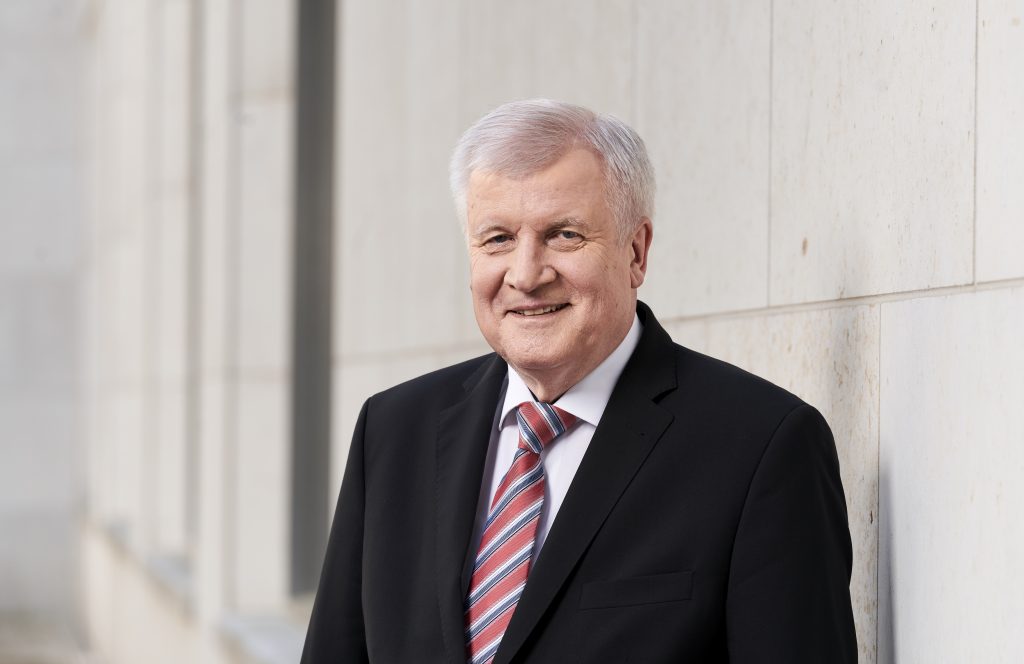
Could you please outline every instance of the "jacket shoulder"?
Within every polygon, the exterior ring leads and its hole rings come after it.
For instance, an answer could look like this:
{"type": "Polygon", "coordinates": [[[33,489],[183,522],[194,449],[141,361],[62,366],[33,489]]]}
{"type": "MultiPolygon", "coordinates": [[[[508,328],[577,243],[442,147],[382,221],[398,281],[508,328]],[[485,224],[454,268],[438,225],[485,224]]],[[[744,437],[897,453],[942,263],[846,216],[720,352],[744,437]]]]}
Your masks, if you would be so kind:
{"type": "Polygon", "coordinates": [[[673,343],[681,382],[698,381],[707,381],[722,387],[727,387],[747,395],[779,402],[793,407],[804,403],[798,396],[764,378],[728,362],[673,343]]]}
{"type": "Polygon", "coordinates": [[[727,362],[673,343],[677,374],[677,389],[674,394],[679,404],[685,404],[704,413],[722,414],[728,417],[738,417],[739,421],[768,426],[779,423],[785,416],[798,407],[806,404],[801,398],[768,380],[727,362]]]}

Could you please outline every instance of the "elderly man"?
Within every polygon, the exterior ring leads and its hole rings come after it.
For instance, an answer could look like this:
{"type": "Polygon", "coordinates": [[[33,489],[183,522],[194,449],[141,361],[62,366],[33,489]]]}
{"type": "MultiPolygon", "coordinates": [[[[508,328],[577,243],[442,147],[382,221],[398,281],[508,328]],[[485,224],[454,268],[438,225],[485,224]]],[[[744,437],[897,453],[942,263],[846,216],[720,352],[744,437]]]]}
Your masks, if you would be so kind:
{"type": "Polygon", "coordinates": [[[451,167],[452,192],[465,227],[475,318],[493,353],[415,379],[373,396],[363,405],[352,443],[302,661],[313,663],[710,662],[856,662],[857,650],[849,592],[851,545],[835,447],[829,428],[817,411],[782,389],[739,369],[676,345],[635,293],[644,280],[652,237],[653,174],[643,143],[633,130],[616,119],[563,103],[535,100],[502,105],[466,131],[456,148],[451,167]]]}

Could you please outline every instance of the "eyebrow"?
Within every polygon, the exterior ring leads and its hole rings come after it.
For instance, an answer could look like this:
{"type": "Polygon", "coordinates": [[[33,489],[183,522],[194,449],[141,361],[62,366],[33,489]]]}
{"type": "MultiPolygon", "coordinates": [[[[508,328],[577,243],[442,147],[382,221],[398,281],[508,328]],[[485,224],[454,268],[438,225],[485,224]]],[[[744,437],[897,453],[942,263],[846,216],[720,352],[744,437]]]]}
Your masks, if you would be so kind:
{"type": "Polygon", "coordinates": [[[570,217],[572,216],[560,219],[552,224],[548,228],[549,231],[558,230],[569,227],[575,227],[585,231],[589,230],[589,225],[583,220],[577,217],[570,217]]]}
{"type": "MultiPolygon", "coordinates": [[[[589,230],[589,225],[584,221],[577,217],[568,216],[559,219],[553,222],[545,228],[546,232],[556,231],[570,227],[579,228],[584,231],[589,230]]],[[[496,231],[509,232],[508,227],[502,223],[491,223],[477,231],[471,236],[476,240],[491,233],[496,231]]]]}
{"type": "Polygon", "coordinates": [[[507,232],[508,230],[504,224],[498,223],[491,223],[472,234],[473,239],[478,239],[495,231],[502,231],[507,232]]]}

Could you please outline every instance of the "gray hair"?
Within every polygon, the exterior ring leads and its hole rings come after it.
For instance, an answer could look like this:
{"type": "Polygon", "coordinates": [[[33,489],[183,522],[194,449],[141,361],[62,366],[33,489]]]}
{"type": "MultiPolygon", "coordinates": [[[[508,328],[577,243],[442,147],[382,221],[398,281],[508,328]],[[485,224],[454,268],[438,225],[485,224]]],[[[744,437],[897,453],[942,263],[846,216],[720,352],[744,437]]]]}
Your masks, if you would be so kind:
{"type": "Polygon", "coordinates": [[[655,192],[654,172],[643,141],[631,127],[611,115],[596,113],[580,106],[546,99],[531,99],[503,104],[476,122],[459,139],[450,162],[450,185],[459,218],[464,228],[467,221],[467,189],[469,178],[474,171],[488,171],[512,178],[523,178],[545,169],[576,147],[587,149],[601,159],[605,176],[606,201],[619,227],[621,241],[627,239],[643,217],[652,218],[655,192]]]}

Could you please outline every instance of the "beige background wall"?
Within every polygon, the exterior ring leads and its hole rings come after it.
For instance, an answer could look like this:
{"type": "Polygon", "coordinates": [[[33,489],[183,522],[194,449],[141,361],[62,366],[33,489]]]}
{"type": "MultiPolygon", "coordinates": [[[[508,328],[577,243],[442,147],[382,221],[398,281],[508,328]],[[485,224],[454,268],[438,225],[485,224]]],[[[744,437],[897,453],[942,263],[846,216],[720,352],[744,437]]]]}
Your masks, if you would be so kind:
{"type": "Polygon", "coordinates": [[[551,96],[617,114],[638,128],[652,154],[660,187],[649,278],[639,292],[680,343],[736,363],[793,391],[822,410],[837,436],[855,546],[853,588],[861,661],[1016,661],[1024,652],[1010,625],[1024,616],[1024,578],[1015,565],[1024,543],[1017,478],[1024,469],[1024,426],[1015,406],[1024,402],[1024,319],[1024,267],[1024,3],[1020,2],[662,2],[447,3],[442,10],[415,2],[346,2],[341,27],[344,73],[340,81],[339,306],[336,376],[341,387],[335,480],[358,408],[365,396],[406,377],[483,350],[468,307],[466,266],[446,191],[444,162],[460,131],[496,104],[516,97],[551,96]]]}
{"type": "MultiPolygon", "coordinates": [[[[760,373],[821,408],[837,436],[854,540],[853,591],[862,662],[1021,661],[1024,648],[1011,634],[1024,620],[1020,475],[1024,472],[1024,345],[1024,2],[1018,0],[817,3],[810,0],[429,2],[409,0],[343,0],[337,4],[335,105],[334,220],[333,369],[332,437],[328,489],[333,507],[356,414],[366,396],[404,379],[487,350],[476,329],[468,299],[467,262],[447,190],[447,160],[458,133],[490,108],[509,99],[546,95],[617,114],[640,130],[654,158],[659,187],[650,273],[640,292],[677,341],[760,373]]],[[[296,112],[296,2],[292,0],[85,0],[74,3],[91,70],[87,157],[71,156],[91,169],[82,324],[84,371],[82,448],[89,488],[80,530],[83,623],[94,652],[106,662],[296,661],[310,600],[288,587],[291,482],[292,302],[296,112]]]]}

